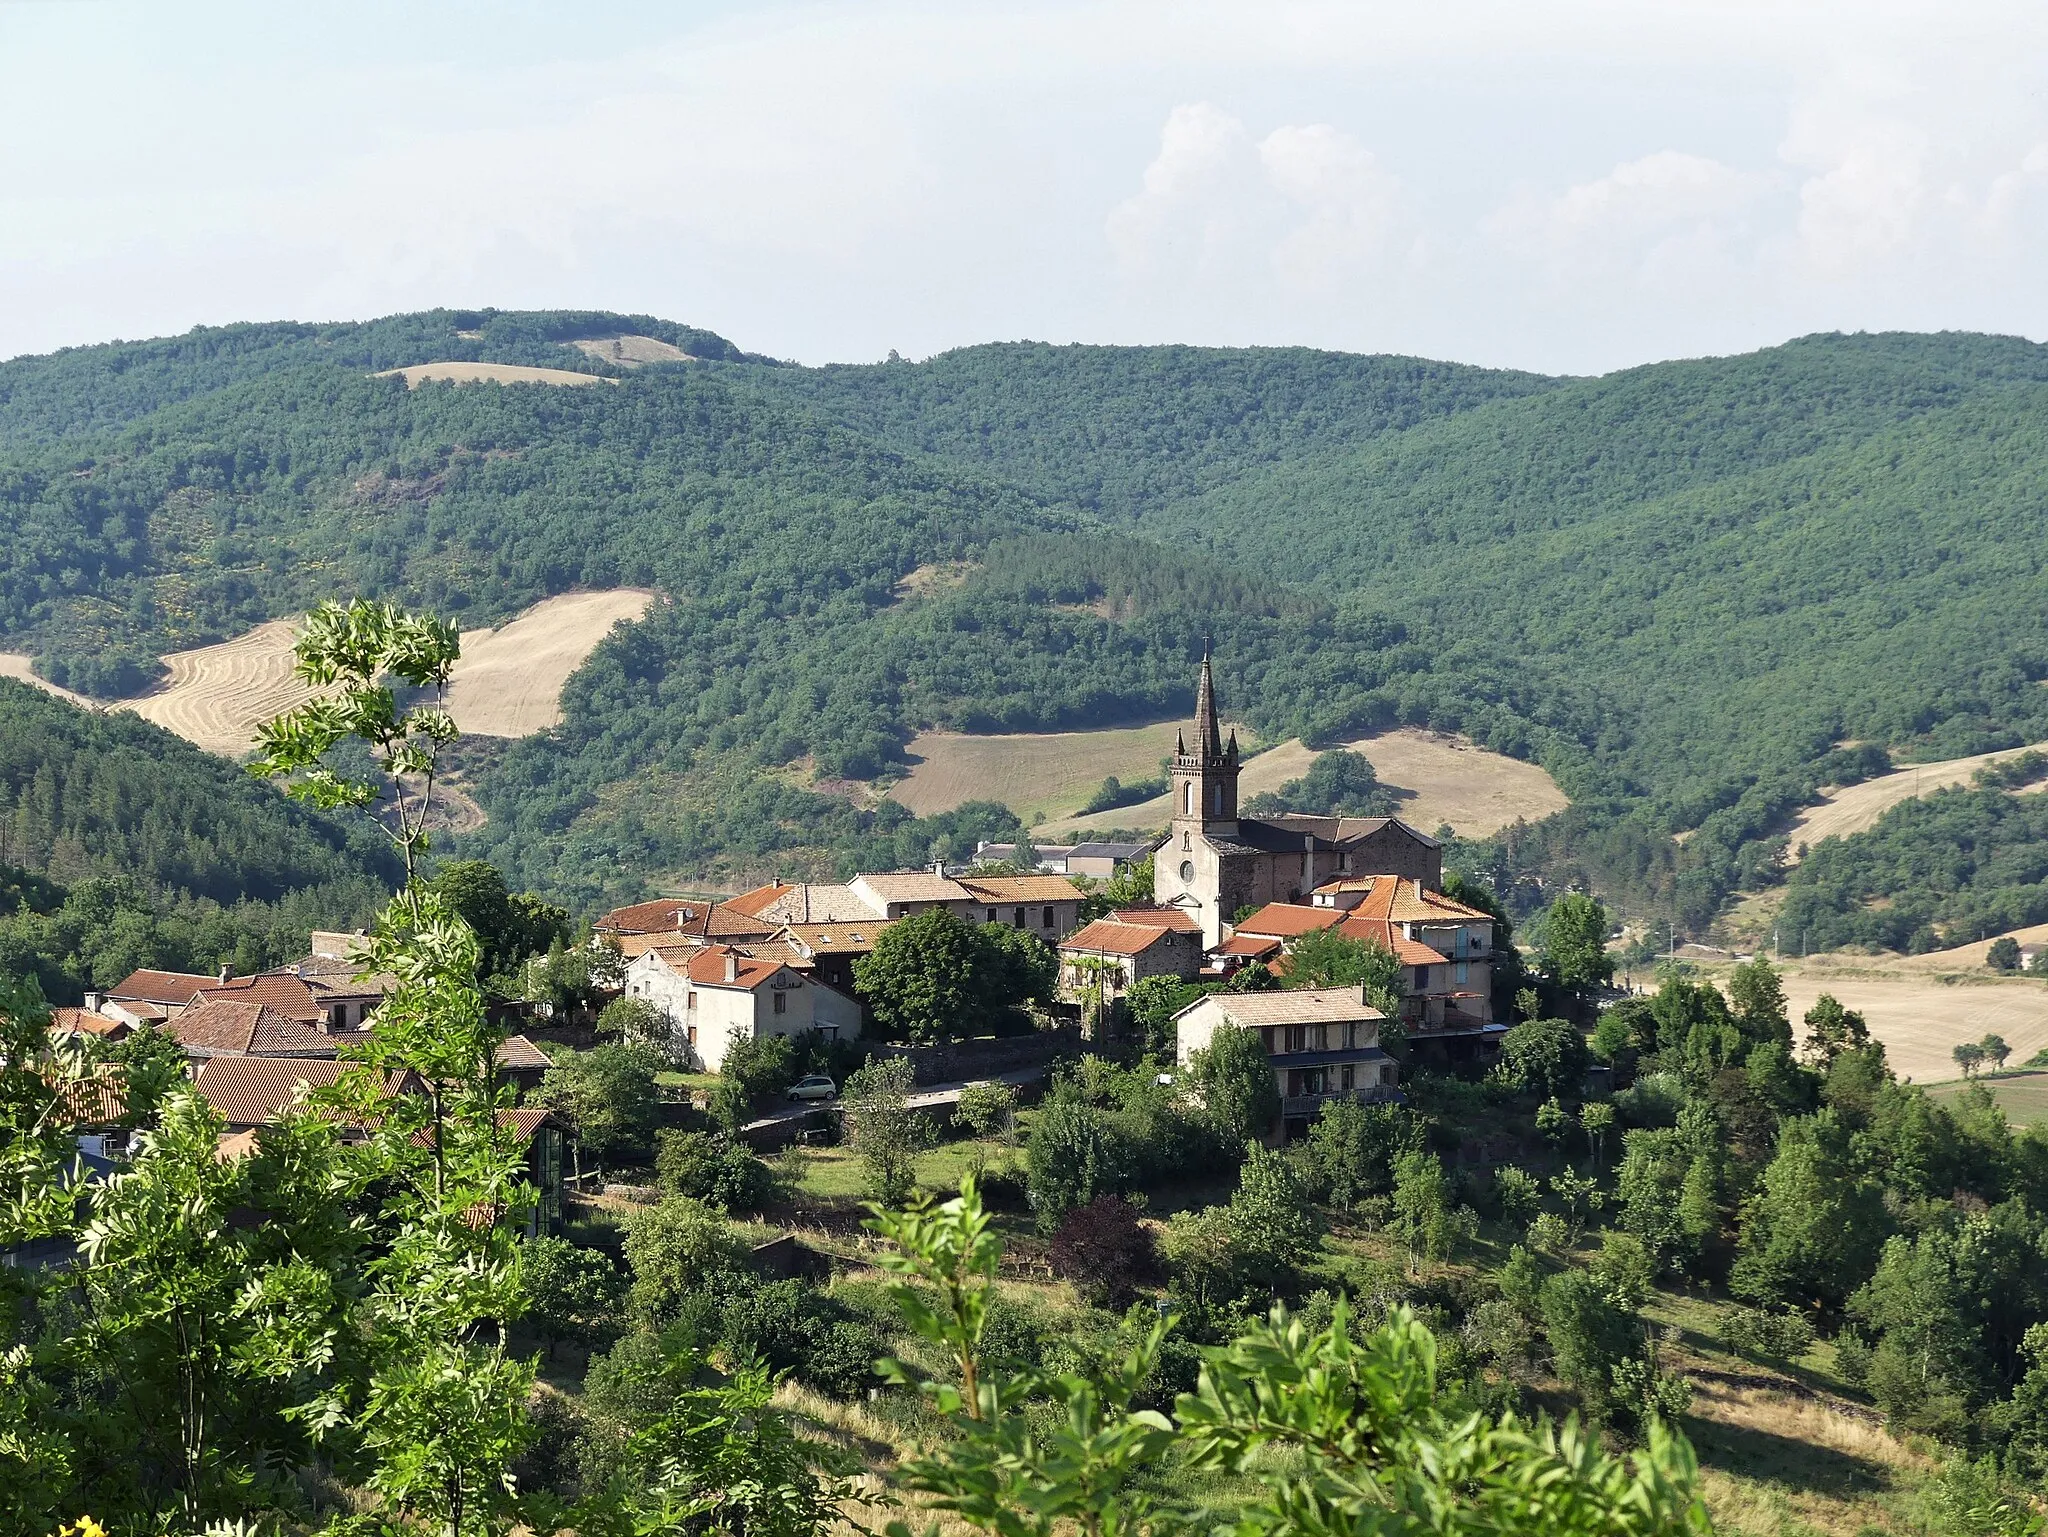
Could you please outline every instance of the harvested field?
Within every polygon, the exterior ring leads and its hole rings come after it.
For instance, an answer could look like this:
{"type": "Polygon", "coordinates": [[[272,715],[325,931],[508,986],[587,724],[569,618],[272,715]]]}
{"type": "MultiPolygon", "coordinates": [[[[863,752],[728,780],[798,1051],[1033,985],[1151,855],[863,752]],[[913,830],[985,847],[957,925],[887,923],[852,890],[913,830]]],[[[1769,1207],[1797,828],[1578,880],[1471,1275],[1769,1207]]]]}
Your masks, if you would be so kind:
{"type": "Polygon", "coordinates": [[[237,757],[253,748],[255,725],[310,698],[313,689],[292,677],[292,648],[296,619],[274,620],[230,641],[163,657],[171,676],[156,692],[121,705],[210,752],[237,757]]]}
{"type": "Polygon", "coordinates": [[[669,343],[645,335],[624,334],[614,337],[581,339],[572,344],[588,356],[629,368],[657,362],[696,361],[691,355],[669,343]]]}
{"type": "Polygon", "coordinates": [[[1872,827],[1890,807],[1942,788],[1967,784],[1978,769],[2014,758],[2027,751],[2048,749],[2048,743],[2032,748],[2016,748],[1935,763],[1910,765],[1833,793],[1819,805],[1807,809],[1788,828],[1789,859],[1795,861],[1801,844],[1811,846],[1828,837],[1845,837],[1872,827]]]}
{"type": "MultiPolygon", "coordinates": [[[[1819,956],[1779,959],[1795,1035],[1804,1038],[1803,1015],[1821,993],[1831,993],[1846,1007],[1864,1015],[1874,1036],[1884,1042],[1893,1071],[1923,1084],[1955,1079],[1959,1072],[1951,1054],[1954,1046],[1996,1032],[2012,1046],[2015,1065],[2048,1044],[2048,983],[2036,978],[1996,976],[1982,966],[1983,944],[1917,957],[1819,956]]],[[[2018,931],[2019,936],[2048,936],[2048,926],[2018,931]]],[[[1725,978],[1725,966],[1709,966],[1707,972],[1725,978]]],[[[1646,973],[1634,978],[1639,986],[1651,983],[1646,973]]]]}
{"type": "MultiPolygon", "coordinates": [[[[1564,809],[1570,803],[1548,774],[1537,766],[1485,750],[1456,737],[1406,728],[1342,745],[1368,758],[1382,782],[1407,793],[1396,814],[1425,833],[1447,823],[1464,836],[1484,838],[1519,819],[1534,821],[1564,809]]],[[[1283,783],[1303,775],[1317,756],[1297,740],[1289,740],[1247,762],[1240,780],[1241,802],[1262,793],[1279,791],[1283,783]]],[[[1163,827],[1173,811],[1167,796],[1119,811],[1067,819],[1040,829],[1046,835],[1116,826],[1163,827]]]]}
{"type": "MultiPolygon", "coordinates": [[[[944,732],[923,732],[909,743],[912,772],[888,792],[891,797],[920,815],[931,815],[977,799],[1000,801],[1027,819],[1038,810],[1054,817],[1075,812],[1111,774],[1126,782],[1157,776],[1161,758],[1171,753],[1183,722],[1171,721],[1138,727],[1064,733],[979,735],[944,732]]],[[[1143,806],[1101,815],[1126,819],[1118,825],[1144,825],[1135,820],[1143,806]]],[[[1250,734],[1240,726],[1241,742],[1250,734]]]]}
{"type": "Polygon", "coordinates": [[[0,653],[0,676],[29,684],[84,708],[95,709],[100,707],[95,701],[54,684],[33,673],[33,658],[23,653],[0,653]]]}
{"type": "Polygon", "coordinates": [[[564,594],[535,605],[497,630],[464,632],[462,657],[456,668],[446,700],[449,710],[465,733],[516,738],[551,727],[561,721],[559,698],[562,686],[617,623],[640,619],[655,596],[642,588],[564,594]]]}
{"type": "MultiPolygon", "coordinates": [[[[517,737],[545,729],[560,721],[559,694],[564,683],[619,621],[640,618],[655,595],[639,588],[558,595],[532,607],[497,630],[466,631],[446,703],[464,731],[473,735],[517,737]]],[[[280,618],[227,642],[163,657],[171,676],[156,692],[113,707],[135,712],[210,752],[236,757],[252,750],[256,725],[304,701],[313,691],[292,676],[292,647],[297,620],[280,618]]],[[[17,672],[4,667],[9,658],[0,658],[0,675],[17,676],[92,708],[91,704],[30,676],[24,657],[17,672]]],[[[470,806],[479,825],[483,813],[470,806]]]]}
{"type": "MultiPolygon", "coordinates": [[[[1991,1093],[2011,1123],[2019,1128],[2048,1120],[2048,1071],[2037,1070],[1984,1076],[1980,1080],[1991,1093]]],[[[1951,1099],[1961,1094],[1965,1086],[1961,1081],[1937,1087],[1932,1093],[1936,1099],[1951,1099]]]]}
{"type": "Polygon", "coordinates": [[[417,388],[422,382],[439,381],[460,383],[491,382],[503,384],[526,383],[572,386],[617,382],[602,376],[571,371],[519,365],[457,361],[413,365],[380,372],[375,377],[404,376],[409,388],[417,388]]]}

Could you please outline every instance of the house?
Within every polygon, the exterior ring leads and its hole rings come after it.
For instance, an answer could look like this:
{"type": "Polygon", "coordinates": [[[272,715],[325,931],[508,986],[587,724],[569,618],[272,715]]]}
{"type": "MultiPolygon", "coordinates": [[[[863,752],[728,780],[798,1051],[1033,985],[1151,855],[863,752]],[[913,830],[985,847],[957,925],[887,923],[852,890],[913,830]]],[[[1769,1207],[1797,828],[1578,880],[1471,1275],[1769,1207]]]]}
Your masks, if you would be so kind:
{"type": "Polygon", "coordinates": [[[1161,975],[1190,980],[1200,972],[1203,951],[1199,926],[1192,917],[1176,909],[1124,909],[1091,921],[1060,944],[1060,992],[1069,1002],[1103,1004],[1125,995],[1136,982],[1161,975]]]}
{"type": "Polygon", "coordinates": [[[845,884],[785,883],[777,880],[729,899],[720,905],[735,914],[764,923],[771,934],[777,926],[845,923],[890,917],[845,884]]]}
{"type": "Polygon", "coordinates": [[[1433,890],[1441,886],[1442,850],[1435,840],[1393,817],[1365,818],[1284,814],[1257,818],[1238,815],[1239,751],[1234,732],[1227,743],[1222,739],[1210,660],[1205,654],[1199,675],[1192,749],[1183,734],[1168,770],[1174,809],[1167,840],[1154,855],[1154,899],[1159,905],[1178,907],[1197,919],[1210,949],[1222,945],[1231,914],[1273,902],[1300,903],[1325,881],[1354,874],[1388,873],[1422,881],[1433,890]]]}
{"type": "Polygon", "coordinates": [[[861,1006],[851,997],[811,977],[783,958],[754,956],[735,946],[676,945],[647,950],[627,966],[626,995],[648,999],[670,1020],[676,1054],[711,1072],[720,1070],[729,1041],[818,1030],[829,1037],[853,1038],[861,1032],[861,1006]]]}
{"type": "Polygon", "coordinates": [[[112,1015],[85,1008],[59,1006],[51,1009],[50,1035],[54,1037],[76,1036],[114,1043],[123,1040],[138,1027],[137,1022],[124,1015],[112,1015]]]}
{"type": "Polygon", "coordinates": [[[191,1004],[164,1027],[182,1045],[188,1058],[201,1060],[215,1056],[313,1058],[335,1059],[339,1041],[364,1039],[367,1031],[334,1033],[319,1024],[288,1014],[268,1003],[251,999],[217,998],[191,1004]]]}
{"type": "Polygon", "coordinates": [[[104,1003],[148,1005],[157,1021],[173,1018],[186,1007],[201,990],[230,980],[231,972],[224,967],[218,976],[141,969],[131,973],[102,996],[88,996],[87,1006],[103,1009],[104,1003]]]}
{"type": "Polygon", "coordinates": [[[362,933],[313,932],[308,956],[271,974],[286,974],[304,984],[314,1001],[326,1015],[333,1029],[359,1029],[397,984],[397,979],[387,973],[359,977],[362,933]]]}
{"type": "Polygon", "coordinates": [[[352,1027],[342,1025],[322,1003],[304,977],[286,971],[235,977],[224,974],[222,978],[197,991],[186,1008],[193,1011],[211,1002],[244,1002],[260,1004],[303,1024],[324,1032],[352,1027]]]}
{"type": "Polygon", "coordinates": [[[891,927],[891,920],[859,920],[843,923],[787,924],[775,934],[776,942],[790,950],[790,965],[806,972],[812,979],[848,996],[855,996],[853,972],[854,962],[871,953],[879,936],[891,927]]]}
{"type": "Polygon", "coordinates": [[[498,1083],[514,1086],[521,1098],[538,1088],[546,1071],[554,1065],[552,1060],[525,1036],[514,1034],[506,1037],[495,1050],[495,1061],[498,1083]]]}
{"type": "Polygon", "coordinates": [[[1219,1027],[1232,1026],[1256,1032],[1273,1066],[1281,1104],[1280,1133],[1290,1140],[1303,1136],[1325,1103],[1338,1098],[1375,1101],[1399,1098],[1398,1067],[1380,1045],[1379,1028],[1386,1016],[1364,1001],[1363,988],[1206,995],[1175,1014],[1177,1060],[1184,1068],[1196,1052],[1207,1049],[1219,1027]]]}
{"type": "MultiPolygon", "coordinates": [[[[230,1133],[242,1133],[274,1121],[307,1092],[333,1087],[353,1065],[331,1059],[297,1059],[270,1057],[217,1056],[199,1063],[193,1082],[197,1091],[224,1120],[230,1133]]],[[[419,1076],[407,1070],[387,1075],[385,1089],[388,1094],[425,1092],[419,1076]]]]}
{"type": "Polygon", "coordinates": [[[743,942],[766,939],[772,935],[777,924],[730,904],[697,899],[668,898],[611,910],[593,924],[593,934],[614,940],[628,958],[657,943],[672,943],[679,940],[743,942]]]}
{"type": "Polygon", "coordinates": [[[933,908],[942,908],[969,922],[1000,923],[1028,932],[1054,945],[1075,929],[1084,895],[1066,876],[1047,874],[1012,876],[948,876],[942,864],[925,871],[876,872],[858,875],[847,889],[870,908],[874,916],[895,919],[933,908]]]}

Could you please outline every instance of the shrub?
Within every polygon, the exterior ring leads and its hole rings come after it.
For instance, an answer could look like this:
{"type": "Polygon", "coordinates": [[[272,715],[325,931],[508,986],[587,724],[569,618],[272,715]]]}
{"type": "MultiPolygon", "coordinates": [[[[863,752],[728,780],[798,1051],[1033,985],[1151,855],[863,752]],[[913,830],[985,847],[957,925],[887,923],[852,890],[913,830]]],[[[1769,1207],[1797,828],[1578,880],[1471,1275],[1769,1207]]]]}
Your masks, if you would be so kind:
{"type": "Polygon", "coordinates": [[[1094,1201],[1100,1195],[1117,1193],[1127,1185],[1131,1156],[1120,1129],[1109,1115],[1061,1093],[1047,1102],[1037,1115],[1027,1147],[1031,1199],[1041,1232],[1055,1232],[1069,1211],[1094,1201]]]}
{"type": "Polygon", "coordinates": [[[991,1139],[1013,1133],[1016,1092],[1010,1084],[992,1082],[971,1084],[961,1090],[953,1119],[957,1127],[978,1138],[991,1139]]]}
{"type": "Polygon", "coordinates": [[[658,1181],[665,1195],[693,1199],[734,1212],[755,1211],[768,1204],[775,1196],[775,1180],[770,1170],[745,1147],[703,1133],[668,1130],[659,1134],[656,1167],[658,1181]]]}
{"type": "Polygon", "coordinates": [[[1512,1224],[1523,1227],[1533,1218],[1540,1205],[1542,1188],[1536,1177],[1515,1165],[1501,1165],[1494,1170],[1494,1196],[1502,1217],[1512,1224]]]}
{"type": "Polygon", "coordinates": [[[646,998],[621,995],[607,1004],[597,1017],[596,1028],[601,1033],[669,1052],[675,1040],[673,1025],[667,1014],[646,998]]]}
{"type": "Polygon", "coordinates": [[[744,1270],[748,1250],[722,1218],[697,1201],[674,1196],[652,1209],[637,1215],[629,1221],[624,1249],[633,1276],[629,1302],[635,1315],[651,1323],[664,1323],[678,1316],[688,1298],[726,1276],[744,1270]]]}
{"type": "Polygon", "coordinates": [[[1119,1307],[1129,1300],[1138,1288],[1154,1279],[1157,1267],[1156,1245],[1150,1233],[1141,1225],[1136,1209],[1117,1195],[1102,1195],[1067,1212],[1052,1238],[1048,1254],[1056,1273],[1073,1282],[1083,1298],[1095,1306],[1119,1307]]]}
{"type": "Polygon", "coordinates": [[[1813,1344],[1814,1332],[1810,1322],[1803,1314],[1746,1308],[1732,1310],[1724,1323],[1722,1333],[1725,1343],[1736,1353],[1753,1358],[1793,1359],[1805,1353],[1813,1344]]]}

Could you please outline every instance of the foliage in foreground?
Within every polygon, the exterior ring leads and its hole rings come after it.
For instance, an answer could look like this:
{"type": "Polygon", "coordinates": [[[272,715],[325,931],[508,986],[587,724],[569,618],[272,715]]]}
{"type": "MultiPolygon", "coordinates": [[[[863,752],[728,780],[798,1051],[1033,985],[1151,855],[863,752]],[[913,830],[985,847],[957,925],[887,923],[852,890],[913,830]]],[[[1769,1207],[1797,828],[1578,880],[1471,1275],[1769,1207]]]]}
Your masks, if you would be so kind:
{"type": "MultiPolygon", "coordinates": [[[[1475,1414],[1453,1419],[1436,1402],[1435,1337],[1403,1307],[1377,1330],[1358,1331],[1340,1299],[1326,1327],[1314,1328],[1277,1308],[1269,1322],[1208,1355],[1195,1392],[1181,1395],[1172,1416],[1132,1405],[1171,1324],[1162,1318],[1118,1366],[1087,1374],[999,1371],[982,1354],[1001,1249],[971,1178],[955,1200],[893,1212],[875,1207],[871,1227],[897,1247],[882,1262],[903,1279],[893,1290],[907,1324],[950,1363],[946,1376],[923,1376],[899,1361],[883,1362],[885,1376],[916,1387],[950,1422],[957,1440],[905,1464],[904,1479],[943,1512],[1001,1537],[1040,1537],[1066,1522],[1100,1536],[1206,1529],[1240,1534],[1627,1534],[1704,1533],[1712,1529],[1697,1491],[1695,1459],[1683,1437],[1653,1418],[1644,1449],[1616,1458],[1574,1420],[1559,1427],[1475,1414]],[[1163,1469],[1259,1475],[1259,1492],[1228,1508],[1203,1509],[1189,1503],[1163,1469]],[[1029,1398],[1049,1399],[1057,1412],[1043,1417],[1021,1412],[1029,1398]]],[[[890,1523],[892,1537],[911,1537],[908,1522],[890,1523]]]]}

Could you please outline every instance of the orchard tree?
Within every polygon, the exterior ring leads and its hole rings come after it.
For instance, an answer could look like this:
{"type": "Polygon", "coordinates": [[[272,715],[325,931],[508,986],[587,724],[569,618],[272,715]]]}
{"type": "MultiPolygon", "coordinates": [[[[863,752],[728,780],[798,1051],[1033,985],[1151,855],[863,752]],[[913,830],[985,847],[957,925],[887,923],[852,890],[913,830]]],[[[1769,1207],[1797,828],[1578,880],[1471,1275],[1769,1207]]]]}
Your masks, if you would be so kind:
{"type": "Polygon", "coordinates": [[[2008,935],[1993,941],[1987,952],[1986,962],[1990,969],[2001,973],[2010,974],[2018,972],[2021,962],[2020,948],[2016,939],[2008,935]]]}
{"type": "Polygon", "coordinates": [[[1591,1057],[1584,1037],[1577,1026],[1563,1019],[1527,1020],[1509,1029],[1502,1039],[1499,1073],[1518,1087],[1546,1098],[1579,1097],[1591,1057]]]}
{"type": "Polygon", "coordinates": [[[914,1158],[932,1143],[932,1122],[927,1115],[908,1106],[908,1097],[915,1087],[914,1072],[907,1057],[878,1058],[850,1074],[843,1086],[842,1103],[850,1143],[863,1168],[866,1187],[872,1199],[888,1204],[901,1204],[915,1188],[914,1158]]]}

